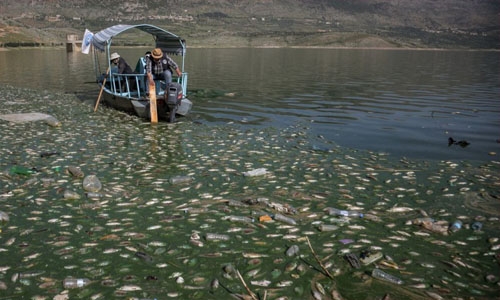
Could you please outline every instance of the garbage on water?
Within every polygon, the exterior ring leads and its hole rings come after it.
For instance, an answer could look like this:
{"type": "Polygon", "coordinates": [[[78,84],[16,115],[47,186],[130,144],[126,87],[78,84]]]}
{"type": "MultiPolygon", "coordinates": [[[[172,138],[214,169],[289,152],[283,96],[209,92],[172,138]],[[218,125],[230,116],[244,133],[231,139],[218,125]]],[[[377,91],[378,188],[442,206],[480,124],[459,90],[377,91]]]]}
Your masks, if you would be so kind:
{"type": "Polygon", "coordinates": [[[372,271],[372,276],[375,278],[395,284],[399,285],[403,284],[403,280],[395,276],[388,273],[377,268],[372,271]]]}
{"type": "MultiPolygon", "coordinates": [[[[334,299],[381,298],[387,292],[392,299],[455,298],[494,298],[498,293],[498,271],[500,245],[498,201],[499,163],[494,161],[476,165],[471,162],[410,160],[379,153],[329,146],[327,151],[310,151],[314,141],[307,124],[280,128],[239,128],[235,125],[205,126],[196,122],[182,122],[167,130],[105,108],[98,114],[87,113],[93,109],[75,98],[69,110],[67,94],[36,104],[64,120],[64,130],[51,130],[44,122],[18,123],[1,121],[0,159],[4,167],[0,171],[0,248],[7,254],[0,258],[2,297],[11,298],[26,294],[53,299],[57,297],[104,299],[134,297],[153,298],[158,291],[168,298],[246,298],[248,293],[243,282],[257,298],[282,299],[330,298],[334,299]],[[90,278],[93,282],[80,288],[62,289],[61,282],[68,276],[78,279],[90,278]],[[255,181],[240,174],[254,170],[256,165],[267,169],[264,176],[255,181]],[[37,172],[24,177],[9,171],[13,165],[34,168],[37,172]],[[174,186],[169,179],[196,173],[196,180],[174,186]],[[450,225],[459,219],[461,229],[450,233],[450,225]],[[84,178],[83,170],[105,184],[84,178]],[[43,150],[62,154],[41,157],[43,150]],[[329,207],[348,212],[330,214],[329,207]]],[[[18,89],[4,89],[2,96],[12,100],[29,98],[18,89]]],[[[0,108],[0,113],[7,113],[11,108],[0,108]]]]}
{"type": "Polygon", "coordinates": [[[83,180],[83,189],[88,192],[92,192],[95,193],[99,192],[102,188],[102,185],[99,179],[96,175],[87,175],[83,180]]]}
{"type": "Polygon", "coordinates": [[[66,189],[63,194],[63,198],[68,200],[72,200],[79,199],[81,198],[80,194],[72,190],[66,189]]]}
{"type": "Polygon", "coordinates": [[[24,175],[29,175],[37,173],[37,170],[33,169],[35,168],[30,168],[22,166],[13,166],[10,168],[10,172],[11,174],[24,175]]]}
{"type": "Polygon", "coordinates": [[[449,227],[448,230],[452,233],[456,232],[462,228],[462,222],[459,220],[454,221],[449,227]]]}
{"type": "Polygon", "coordinates": [[[193,179],[193,177],[185,175],[180,175],[169,178],[169,182],[172,184],[180,184],[192,181],[193,179]]]}
{"type": "Polygon", "coordinates": [[[266,168],[257,168],[259,169],[255,169],[248,171],[242,173],[242,174],[247,177],[262,176],[267,174],[268,172],[266,168]]]}
{"type": "Polygon", "coordinates": [[[327,211],[329,215],[339,216],[350,217],[357,217],[361,218],[364,216],[362,212],[351,210],[345,210],[329,207],[324,210],[327,211]]]}
{"type": "Polygon", "coordinates": [[[63,287],[67,289],[80,288],[84,287],[91,283],[91,280],[87,278],[65,278],[63,281],[63,287]]]}
{"type": "Polygon", "coordinates": [[[295,225],[297,224],[296,220],[290,217],[283,215],[279,213],[276,213],[274,216],[274,220],[282,222],[293,225],[295,225]]]}
{"type": "Polygon", "coordinates": [[[10,220],[9,216],[6,212],[0,211],[0,222],[8,222],[10,220]]]}

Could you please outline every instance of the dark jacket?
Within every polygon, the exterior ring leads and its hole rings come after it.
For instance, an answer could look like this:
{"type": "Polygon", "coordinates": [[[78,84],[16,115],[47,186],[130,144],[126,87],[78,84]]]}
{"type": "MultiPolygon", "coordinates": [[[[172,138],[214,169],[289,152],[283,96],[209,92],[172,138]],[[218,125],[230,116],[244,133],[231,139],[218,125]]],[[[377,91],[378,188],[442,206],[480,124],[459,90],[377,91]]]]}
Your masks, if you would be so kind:
{"type": "Polygon", "coordinates": [[[119,57],[117,66],[118,70],[117,73],[120,74],[131,74],[135,73],[133,71],[126,61],[121,57],[119,57]]]}

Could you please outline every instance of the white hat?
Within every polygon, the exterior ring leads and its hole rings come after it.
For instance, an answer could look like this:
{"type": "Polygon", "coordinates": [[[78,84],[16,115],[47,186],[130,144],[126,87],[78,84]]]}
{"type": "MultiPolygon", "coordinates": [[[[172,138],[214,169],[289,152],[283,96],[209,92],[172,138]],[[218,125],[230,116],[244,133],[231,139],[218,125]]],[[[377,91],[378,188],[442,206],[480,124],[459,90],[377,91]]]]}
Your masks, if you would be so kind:
{"type": "Polygon", "coordinates": [[[116,53],[112,53],[110,57],[110,59],[111,61],[116,59],[120,57],[120,55],[119,54],[115,52],[116,53]]]}

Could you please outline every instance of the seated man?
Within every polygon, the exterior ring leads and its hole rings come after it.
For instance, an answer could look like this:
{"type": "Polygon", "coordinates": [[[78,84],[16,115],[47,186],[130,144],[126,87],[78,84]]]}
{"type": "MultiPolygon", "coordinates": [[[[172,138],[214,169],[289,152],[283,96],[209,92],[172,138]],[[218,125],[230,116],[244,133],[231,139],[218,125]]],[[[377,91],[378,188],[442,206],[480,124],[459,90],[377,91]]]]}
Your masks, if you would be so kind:
{"type": "MultiPolygon", "coordinates": [[[[167,84],[172,82],[172,70],[175,70],[177,75],[180,77],[182,74],[178,66],[167,54],[163,53],[160,48],[155,48],[151,53],[151,55],[146,57],[146,74],[152,74],[153,80],[158,80],[156,79],[164,80],[167,84]]],[[[148,93],[149,88],[146,84],[146,92],[148,93]]]]}
{"type": "MultiPolygon", "coordinates": [[[[112,63],[116,66],[116,70],[113,71],[117,73],[118,74],[134,74],[133,70],[131,68],[124,58],[122,58],[117,52],[111,54],[110,59],[111,63],[112,63]]],[[[133,76],[129,76],[131,77],[127,77],[129,83],[129,87],[131,91],[136,89],[135,88],[136,84],[135,79],[133,76]]],[[[122,86],[121,88],[122,90],[126,90],[126,86],[124,86],[125,82],[123,77],[121,81],[122,86]]]]}

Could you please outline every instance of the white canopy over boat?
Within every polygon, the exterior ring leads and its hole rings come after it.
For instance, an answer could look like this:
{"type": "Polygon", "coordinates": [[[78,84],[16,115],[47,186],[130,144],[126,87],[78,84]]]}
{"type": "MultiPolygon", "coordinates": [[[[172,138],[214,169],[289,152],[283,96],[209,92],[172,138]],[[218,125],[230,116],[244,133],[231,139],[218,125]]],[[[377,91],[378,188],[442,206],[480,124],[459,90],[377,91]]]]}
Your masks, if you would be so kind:
{"type": "Polygon", "coordinates": [[[114,37],[130,29],[138,29],[152,35],[156,42],[155,47],[160,48],[169,54],[185,55],[186,46],[185,41],[178,36],[170,32],[150,24],[129,25],[123,24],[118,24],[102,30],[94,34],[92,41],[93,46],[100,51],[105,51],[107,46],[109,47],[113,38],[114,37]]]}

